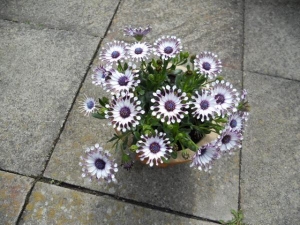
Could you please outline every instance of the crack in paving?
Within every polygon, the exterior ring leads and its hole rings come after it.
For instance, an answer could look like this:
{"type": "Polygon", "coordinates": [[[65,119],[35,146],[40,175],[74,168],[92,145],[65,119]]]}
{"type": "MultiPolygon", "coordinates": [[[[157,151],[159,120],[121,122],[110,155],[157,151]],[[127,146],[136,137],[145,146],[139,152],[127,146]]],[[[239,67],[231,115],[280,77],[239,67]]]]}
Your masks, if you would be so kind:
{"type": "MultiPolygon", "coordinates": [[[[12,20],[10,19],[0,18],[0,20],[13,23],[20,24],[28,25],[30,28],[31,29],[38,30],[42,30],[46,29],[49,30],[62,31],[66,32],[75,33],[82,35],[85,35],[97,38],[101,38],[101,41],[104,37],[87,33],[74,31],[75,30],[71,30],[59,28],[53,26],[42,24],[38,24],[33,22],[27,21],[12,20]]],[[[110,24],[109,25],[110,27],[110,24]]],[[[105,34],[106,36],[106,33],[105,34]]]]}
{"type": "MultiPolygon", "coordinates": [[[[243,8],[243,17],[242,25],[243,29],[242,34],[242,58],[241,56],[242,64],[242,69],[241,67],[242,73],[242,77],[241,81],[242,91],[244,88],[244,72],[245,52],[244,47],[245,49],[245,9],[245,0],[241,3],[243,4],[242,8],[243,8]]],[[[238,210],[241,210],[241,179],[242,157],[242,148],[240,149],[239,162],[239,173],[238,190],[238,210]]]]}

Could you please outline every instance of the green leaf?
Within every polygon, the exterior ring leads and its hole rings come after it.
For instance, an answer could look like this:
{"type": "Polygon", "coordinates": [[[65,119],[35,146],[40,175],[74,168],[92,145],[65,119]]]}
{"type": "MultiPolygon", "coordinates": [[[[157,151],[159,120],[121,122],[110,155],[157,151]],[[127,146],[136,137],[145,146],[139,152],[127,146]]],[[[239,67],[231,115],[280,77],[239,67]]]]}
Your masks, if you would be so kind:
{"type": "Polygon", "coordinates": [[[186,59],[182,61],[178,64],[176,65],[183,65],[187,63],[187,59],[186,59]]]}
{"type": "Polygon", "coordinates": [[[175,159],[177,158],[177,151],[173,151],[171,154],[171,157],[175,159]]]}
{"type": "Polygon", "coordinates": [[[124,153],[122,155],[122,162],[125,163],[126,162],[130,162],[131,160],[131,158],[128,154],[124,153]]]}
{"type": "Polygon", "coordinates": [[[102,119],[106,119],[105,116],[106,115],[100,114],[97,112],[96,113],[92,113],[92,116],[95,118],[102,119]]]}
{"type": "Polygon", "coordinates": [[[125,63],[123,68],[124,70],[124,71],[128,69],[128,65],[129,64],[125,63]]]}
{"type": "Polygon", "coordinates": [[[195,152],[198,150],[198,146],[192,141],[189,141],[187,146],[188,146],[189,149],[195,152]]]}
{"type": "Polygon", "coordinates": [[[133,133],[135,138],[137,139],[135,140],[139,140],[141,135],[140,134],[138,131],[134,131],[133,133]]]}
{"type": "Polygon", "coordinates": [[[149,64],[150,66],[152,61],[152,65],[155,67],[159,66],[158,65],[155,59],[153,58],[152,59],[152,60],[149,64]]]}
{"type": "Polygon", "coordinates": [[[115,134],[113,135],[115,136],[106,142],[111,142],[115,140],[119,140],[121,138],[115,134]]]}
{"type": "Polygon", "coordinates": [[[118,61],[118,65],[117,69],[119,72],[123,72],[123,69],[121,64],[119,60],[118,61]]]}
{"type": "Polygon", "coordinates": [[[107,103],[108,105],[109,103],[109,99],[105,97],[103,97],[101,98],[103,99],[99,98],[99,102],[101,106],[105,107],[107,103]]]}
{"type": "Polygon", "coordinates": [[[170,160],[163,157],[161,157],[161,158],[164,164],[165,163],[169,163],[170,161],[170,160]]]}
{"type": "Polygon", "coordinates": [[[147,69],[149,74],[153,74],[154,72],[154,70],[152,66],[151,67],[151,63],[152,62],[148,63],[147,69]]]}
{"type": "Polygon", "coordinates": [[[145,94],[145,90],[141,89],[139,90],[138,91],[139,95],[144,95],[145,94]]]}

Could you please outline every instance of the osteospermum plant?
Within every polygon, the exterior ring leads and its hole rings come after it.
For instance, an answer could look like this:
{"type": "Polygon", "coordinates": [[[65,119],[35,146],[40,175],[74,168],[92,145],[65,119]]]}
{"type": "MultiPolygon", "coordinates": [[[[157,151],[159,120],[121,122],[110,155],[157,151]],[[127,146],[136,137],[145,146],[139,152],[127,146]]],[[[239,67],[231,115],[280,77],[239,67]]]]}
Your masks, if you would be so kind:
{"type": "Polygon", "coordinates": [[[245,90],[240,94],[231,83],[219,76],[222,68],[221,60],[213,53],[206,51],[193,55],[183,50],[181,39],[175,36],[166,36],[158,37],[154,43],[143,42],[143,38],[151,31],[151,26],[144,28],[125,27],[123,35],[135,38],[135,42],[129,43],[117,40],[106,44],[100,53],[100,64],[93,69],[92,83],[110,93],[111,97],[100,97],[98,101],[88,96],[81,102],[81,110],[87,115],[92,114],[95,118],[108,120],[108,124],[115,130],[114,136],[108,141],[113,143],[111,151],[116,151],[121,154],[121,162],[115,163],[110,153],[104,150],[98,145],[88,149],[80,164],[83,168],[83,175],[99,180],[114,181],[118,165],[129,171],[137,160],[149,166],[165,166],[175,163],[190,162],[191,167],[206,171],[210,170],[214,161],[222,156],[235,150],[241,148],[243,133],[248,115],[249,107],[245,90]],[[216,137],[212,142],[205,143],[201,141],[204,137],[214,133],[216,137]]]}

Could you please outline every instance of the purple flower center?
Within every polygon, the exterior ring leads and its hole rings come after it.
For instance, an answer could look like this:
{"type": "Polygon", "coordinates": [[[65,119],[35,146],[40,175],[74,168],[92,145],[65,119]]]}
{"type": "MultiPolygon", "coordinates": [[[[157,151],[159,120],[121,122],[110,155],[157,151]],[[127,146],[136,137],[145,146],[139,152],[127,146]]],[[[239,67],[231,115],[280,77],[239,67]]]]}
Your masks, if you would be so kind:
{"type": "Polygon", "coordinates": [[[136,53],[134,54],[140,54],[144,51],[143,50],[142,48],[136,48],[134,52],[136,53]]]}
{"type": "Polygon", "coordinates": [[[114,51],[111,53],[111,57],[114,58],[114,59],[119,57],[120,55],[121,54],[117,51],[114,51]]]}
{"type": "Polygon", "coordinates": [[[201,100],[200,106],[202,110],[204,110],[208,109],[209,105],[209,102],[207,100],[203,100],[202,102],[201,100]]]}
{"type": "Polygon", "coordinates": [[[120,112],[120,116],[124,119],[130,116],[131,112],[129,108],[125,106],[121,108],[120,112]]]}
{"type": "Polygon", "coordinates": [[[171,101],[173,100],[169,100],[165,102],[165,109],[169,112],[170,112],[174,110],[176,106],[175,102],[171,101]]]}
{"type": "Polygon", "coordinates": [[[87,108],[90,109],[94,108],[95,104],[94,105],[94,101],[88,101],[86,104],[87,108]]]}
{"type": "Polygon", "coordinates": [[[230,126],[231,128],[235,128],[237,126],[237,122],[234,118],[232,121],[231,119],[230,126]]]}
{"type": "Polygon", "coordinates": [[[100,170],[103,170],[104,169],[106,164],[105,161],[99,158],[97,160],[96,158],[95,164],[96,168],[100,170]]]}
{"type": "Polygon", "coordinates": [[[151,143],[149,148],[152,153],[158,153],[160,150],[160,145],[156,142],[152,142],[154,143],[151,143]]]}
{"type": "Polygon", "coordinates": [[[207,62],[204,62],[202,65],[203,69],[207,70],[207,71],[211,69],[211,64],[207,62]]]}
{"type": "Polygon", "coordinates": [[[129,81],[128,77],[127,76],[123,76],[119,78],[118,81],[119,85],[122,86],[126,86],[129,81]]]}
{"type": "Polygon", "coordinates": [[[231,136],[229,135],[225,135],[222,139],[222,143],[224,144],[228,144],[230,142],[231,138],[231,136]]]}
{"type": "Polygon", "coordinates": [[[216,94],[218,95],[215,95],[216,103],[219,104],[223,104],[225,102],[225,98],[224,95],[220,94],[216,94]]]}
{"type": "Polygon", "coordinates": [[[201,148],[200,153],[201,156],[205,154],[207,150],[207,148],[201,148]]]}
{"type": "Polygon", "coordinates": [[[168,46],[164,48],[164,53],[169,54],[171,54],[173,52],[173,48],[169,46],[168,46]]]}

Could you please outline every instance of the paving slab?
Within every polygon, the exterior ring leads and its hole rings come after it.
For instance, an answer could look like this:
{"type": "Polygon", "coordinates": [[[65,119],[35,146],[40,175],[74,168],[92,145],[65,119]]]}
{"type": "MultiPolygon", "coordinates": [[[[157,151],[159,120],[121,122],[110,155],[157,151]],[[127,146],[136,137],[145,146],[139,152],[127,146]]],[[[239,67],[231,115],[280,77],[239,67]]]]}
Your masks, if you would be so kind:
{"type": "Polygon", "coordinates": [[[152,43],[158,38],[164,35],[174,35],[182,39],[184,49],[191,51],[194,55],[204,51],[210,51],[219,55],[223,62],[224,66],[233,69],[241,69],[242,61],[243,33],[243,5],[242,1],[228,0],[229,1],[215,0],[206,1],[204,0],[191,0],[177,1],[167,0],[163,1],[157,0],[149,1],[128,0],[122,1],[111,26],[105,41],[123,38],[122,29],[126,26],[131,25],[134,27],[145,27],[148,23],[153,28],[151,32],[144,41],[149,41],[152,43]]]}
{"type": "Polygon", "coordinates": [[[300,2],[297,0],[292,1],[282,0],[270,0],[266,1],[252,0],[246,0],[245,15],[245,44],[244,69],[248,71],[260,73],[292,79],[300,80],[300,69],[299,65],[300,55],[300,2]]]}
{"type": "Polygon", "coordinates": [[[148,224],[159,225],[163,224],[167,225],[170,224],[209,225],[213,225],[214,223],[181,217],[167,213],[130,204],[114,200],[112,198],[105,196],[97,196],[68,189],[43,183],[37,183],[35,186],[25,210],[20,220],[20,224],[36,224],[40,225],[47,224],[72,224],[76,225],[89,224],[120,224],[125,225],[148,224]]]}
{"type": "Polygon", "coordinates": [[[92,0],[88,1],[82,0],[73,0],[69,1],[51,0],[46,1],[40,0],[37,1],[33,0],[18,1],[2,0],[0,2],[0,19],[12,20],[14,21],[31,24],[36,27],[45,27],[73,31],[96,36],[103,37],[108,26],[119,3],[119,0],[92,0]]]}
{"type": "Polygon", "coordinates": [[[0,171],[0,218],[1,224],[6,225],[15,224],[24,205],[26,197],[33,184],[34,179],[27,177],[14,174],[6,172],[0,171]]]}
{"type": "Polygon", "coordinates": [[[300,178],[299,174],[300,168],[300,132],[299,128],[300,116],[300,82],[267,76],[246,72],[244,78],[244,86],[249,90],[249,99],[252,109],[243,143],[242,157],[241,188],[241,207],[244,212],[246,224],[273,224],[299,224],[300,218],[300,178]]]}
{"type": "MultiPolygon", "coordinates": [[[[113,128],[107,125],[107,121],[84,116],[79,111],[80,102],[84,97],[84,95],[96,97],[107,95],[102,89],[91,84],[91,78],[89,74],[83,86],[67,121],[63,132],[57,144],[44,174],[44,176],[57,180],[126,198],[182,212],[193,215],[215,220],[227,220],[231,218],[230,209],[237,209],[238,200],[239,166],[239,155],[238,151],[234,156],[226,156],[217,161],[210,174],[191,169],[188,164],[186,165],[163,169],[158,168],[154,169],[137,163],[131,172],[121,169],[117,174],[117,178],[119,182],[117,185],[100,185],[88,182],[86,179],[81,178],[81,169],[79,165],[79,158],[83,153],[86,147],[99,143],[111,151],[118,158],[120,154],[116,153],[112,150],[111,145],[106,143],[113,135],[113,128]]],[[[236,71],[231,71],[223,75],[231,75],[232,81],[235,77],[234,83],[241,80],[241,73],[236,71]]]]}
{"type": "Polygon", "coordinates": [[[74,97],[85,74],[90,61],[91,60],[99,42],[99,38],[76,33],[58,30],[40,29],[42,30],[31,29],[29,25],[21,24],[0,20],[0,82],[1,96],[0,121],[0,168],[6,170],[28,175],[39,175],[44,168],[45,162],[58,135],[74,97]]]}

